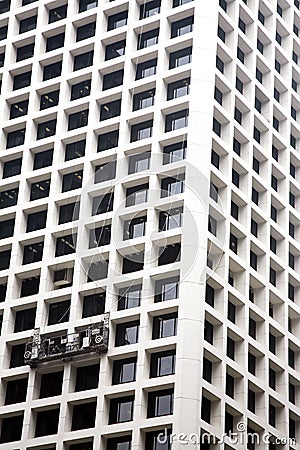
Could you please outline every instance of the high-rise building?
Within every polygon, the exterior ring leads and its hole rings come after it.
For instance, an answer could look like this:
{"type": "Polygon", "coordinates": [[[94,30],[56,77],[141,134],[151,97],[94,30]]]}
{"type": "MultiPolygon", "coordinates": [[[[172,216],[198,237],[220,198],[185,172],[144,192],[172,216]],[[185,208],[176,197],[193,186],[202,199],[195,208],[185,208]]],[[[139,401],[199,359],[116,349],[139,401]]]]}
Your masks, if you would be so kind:
{"type": "Polygon", "coordinates": [[[299,0],[1,0],[0,5],[0,122],[0,314],[2,328],[0,339],[0,450],[83,450],[278,449],[300,449],[300,154],[300,96],[299,0]]]}

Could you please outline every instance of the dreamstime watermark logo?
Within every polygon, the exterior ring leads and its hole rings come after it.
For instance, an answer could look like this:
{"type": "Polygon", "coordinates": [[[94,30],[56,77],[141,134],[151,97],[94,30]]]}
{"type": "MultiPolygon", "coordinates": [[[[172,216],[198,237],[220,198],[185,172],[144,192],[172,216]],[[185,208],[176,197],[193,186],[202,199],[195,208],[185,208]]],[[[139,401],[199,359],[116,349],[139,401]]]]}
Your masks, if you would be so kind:
{"type": "Polygon", "coordinates": [[[247,431],[247,425],[243,422],[239,422],[236,427],[236,432],[230,431],[226,434],[224,433],[218,436],[207,433],[192,433],[188,434],[183,432],[177,434],[169,432],[171,431],[167,429],[157,435],[157,442],[162,445],[169,443],[171,444],[177,442],[182,445],[186,445],[190,444],[194,445],[205,444],[210,444],[214,445],[218,444],[243,445],[253,444],[256,445],[264,445],[268,446],[269,444],[295,446],[296,444],[296,439],[288,437],[276,437],[268,433],[260,433],[253,431],[247,431]]]}
{"type": "MultiPolygon", "coordinates": [[[[180,234],[175,231],[182,226],[182,219],[187,220],[188,232],[191,237],[189,247],[189,264],[181,268],[180,278],[183,282],[194,267],[203,248],[203,232],[209,227],[212,232],[216,232],[217,221],[213,218],[209,219],[209,193],[218,206],[219,211],[225,217],[217,190],[199,169],[184,161],[182,166],[174,170],[171,165],[161,165],[161,155],[151,155],[151,166],[156,170],[150,170],[140,164],[142,169],[128,174],[128,159],[120,159],[101,165],[92,177],[84,183],[80,197],[78,197],[74,211],[73,239],[76,244],[76,255],[89,281],[100,282],[108,276],[117,277],[122,274],[123,278],[129,289],[136,284],[136,272],[144,267],[157,267],[164,259],[168,262],[170,272],[181,258],[180,234]],[[110,264],[107,243],[117,249],[117,255],[114,264],[110,264]],[[86,243],[87,232],[89,236],[89,248],[94,247],[93,252],[88,252],[86,243]],[[85,208],[85,213],[79,212],[79,206],[85,208]],[[158,172],[162,167],[166,170],[163,174],[158,172]],[[118,196],[113,192],[117,186],[118,196]],[[116,172],[116,164],[121,169],[116,172]],[[128,269],[124,269],[124,260],[128,269]],[[86,205],[91,205],[89,212],[86,205]],[[92,207],[92,221],[90,215],[92,207]]],[[[202,258],[203,266],[198,273],[198,281],[204,284],[207,264],[214,270],[218,267],[225,244],[224,226],[218,232],[220,251],[216,254],[216,247],[208,244],[206,261],[202,258]]]]}

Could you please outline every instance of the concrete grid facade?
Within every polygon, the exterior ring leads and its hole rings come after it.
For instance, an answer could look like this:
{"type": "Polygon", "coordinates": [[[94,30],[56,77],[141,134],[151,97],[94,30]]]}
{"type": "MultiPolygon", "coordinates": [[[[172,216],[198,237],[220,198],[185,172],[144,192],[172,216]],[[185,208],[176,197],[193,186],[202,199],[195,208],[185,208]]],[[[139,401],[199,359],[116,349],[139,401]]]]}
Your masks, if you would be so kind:
{"type": "MultiPolygon", "coordinates": [[[[300,330],[299,223],[299,106],[300,13],[298,0],[214,0],[94,1],[90,0],[56,1],[5,0],[0,2],[1,147],[0,218],[1,410],[0,449],[41,450],[177,450],[184,445],[178,441],[179,433],[216,436],[219,443],[200,438],[202,449],[295,449],[300,446],[299,405],[300,330]],[[82,349],[84,333],[101,323],[104,313],[109,313],[109,341],[104,353],[90,351],[64,359],[63,343],[72,332],[77,334],[82,349]],[[34,330],[38,328],[56,357],[36,360],[36,368],[24,363],[24,354],[34,330]],[[257,442],[246,442],[245,432],[257,434],[257,442]],[[158,434],[175,434],[160,444],[158,434]],[[229,435],[239,432],[237,444],[229,435]]],[[[185,448],[200,448],[189,441],[185,448]]]]}

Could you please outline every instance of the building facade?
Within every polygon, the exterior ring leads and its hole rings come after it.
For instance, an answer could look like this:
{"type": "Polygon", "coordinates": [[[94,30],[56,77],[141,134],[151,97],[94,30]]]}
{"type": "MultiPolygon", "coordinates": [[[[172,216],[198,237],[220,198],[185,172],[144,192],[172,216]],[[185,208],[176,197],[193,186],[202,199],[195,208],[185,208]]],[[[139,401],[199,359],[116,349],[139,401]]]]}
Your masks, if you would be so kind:
{"type": "Polygon", "coordinates": [[[183,448],[219,449],[300,449],[300,253],[299,180],[300,160],[299,93],[300,21],[299,0],[97,0],[1,0],[0,5],[0,77],[1,81],[0,188],[0,377],[0,450],[177,450],[183,448]]]}

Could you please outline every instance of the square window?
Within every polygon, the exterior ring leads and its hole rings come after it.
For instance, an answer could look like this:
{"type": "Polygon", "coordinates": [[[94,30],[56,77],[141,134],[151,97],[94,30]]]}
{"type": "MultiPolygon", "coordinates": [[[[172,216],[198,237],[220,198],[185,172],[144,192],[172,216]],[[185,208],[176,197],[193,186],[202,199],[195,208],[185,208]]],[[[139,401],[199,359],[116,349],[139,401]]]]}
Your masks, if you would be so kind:
{"type": "Polygon", "coordinates": [[[116,162],[115,160],[95,167],[95,174],[94,181],[95,183],[99,183],[107,181],[115,178],[116,174],[116,162]]]}
{"type": "Polygon", "coordinates": [[[135,141],[146,139],[151,137],[152,135],[153,124],[153,120],[148,120],[148,121],[136,124],[131,126],[131,133],[130,142],[137,142],[135,141]]]}
{"type": "Polygon", "coordinates": [[[157,62],[157,58],[151,60],[140,63],[136,65],[136,80],[142,79],[156,74],[157,62]]]}
{"type": "Polygon", "coordinates": [[[91,9],[96,8],[98,5],[98,0],[80,0],[79,3],[79,13],[90,10],[91,9]]]}
{"type": "Polygon", "coordinates": [[[4,66],[5,58],[5,52],[1,53],[0,54],[0,67],[3,67],[4,66]]]}
{"type": "Polygon", "coordinates": [[[50,179],[46,180],[42,180],[39,182],[32,183],[30,187],[30,201],[33,201],[38,199],[45,198],[49,196],[50,186],[50,179]]]}
{"type": "Polygon", "coordinates": [[[63,19],[67,17],[67,9],[68,5],[66,3],[65,5],[59,6],[55,8],[49,10],[49,23],[52,23],[63,19]]]}
{"type": "Polygon", "coordinates": [[[103,81],[102,90],[105,90],[113,88],[119,86],[123,84],[124,70],[122,69],[120,70],[103,75],[103,81]]]}
{"type": "Polygon", "coordinates": [[[37,242],[39,243],[34,243],[27,245],[26,244],[23,248],[23,260],[22,264],[24,265],[36,262],[41,261],[43,256],[43,251],[44,243],[42,242],[37,242]]]}
{"type": "Polygon", "coordinates": [[[189,111],[190,110],[187,109],[180,111],[166,115],[165,120],[165,132],[168,132],[180,129],[188,126],[188,121],[189,111]]]}
{"type": "Polygon", "coordinates": [[[4,239],[13,236],[15,223],[15,219],[9,219],[0,222],[0,239],[4,239]]]}
{"type": "Polygon", "coordinates": [[[56,128],[57,120],[55,119],[45,122],[41,123],[38,124],[37,131],[37,140],[43,139],[52,136],[54,136],[56,132],[56,128]]]}
{"type": "Polygon", "coordinates": [[[76,71],[87,67],[92,66],[93,62],[94,51],[92,49],[91,51],[81,54],[74,56],[74,60],[73,71],[76,71]]]}
{"type": "Polygon", "coordinates": [[[91,365],[80,367],[78,367],[76,371],[76,379],[75,392],[77,392],[91,389],[95,389],[98,387],[99,379],[99,371],[100,369],[99,364],[93,364],[95,365],[91,365]]]}
{"type": "Polygon", "coordinates": [[[47,213],[47,211],[39,211],[41,212],[31,213],[33,214],[28,214],[27,219],[27,225],[26,232],[36,231],[37,230],[42,229],[46,227],[47,213]]]}
{"type": "Polygon", "coordinates": [[[179,288],[179,276],[174,276],[176,277],[172,277],[161,280],[156,281],[155,284],[155,294],[154,301],[157,302],[172,300],[178,298],[179,288]]]}
{"type": "Polygon", "coordinates": [[[14,441],[18,441],[21,439],[23,424],[24,414],[23,416],[23,412],[21,415],[5,417],[2,418],[1,425],[0,439],[0,443],[6,443],[14,441]]]}
{"type": "Polygon", "coordinates": [[[115,193],[112,192],[96,197],[93,198],[92,211],[92,215],[95,215],[105,213],[113,210],[114,194],[115,193]]]}
{"type": "Polygon", "coordinates": [[[116,58],[125,54],[126,40],[123,40],[107,45],[105,49],[105,61],[110,60],[116,58]]]}
{"type": "Polygon", "coordinates": [[[78,170],[78,171],[63,175],[62,184],[62,192],[72,191],[73,190],[81,188],[82,184],[82,180],[83,172],[82,170],[78,170]]]}
{"type": "Polygon", "coordinates": [[[46,66],[44,66],[43,73],[43,81],[44,81],[58,77],[61,75],[62,65],[62,61],[58,61],[58,62],[50,64],[46,66]]]}
{"type": "Polygon", "coordinates": [[[106,294],[105,292],[99,292],[99,293],[87,295],[83,297],[83,301],[82,318],[90,317],[103,314],[105,310],[105,306],[106,294]]]}
{"type": "Polygon", "coordinates": [[[148,393],[148,401],[147,416],[148,418],[153,417],[158,417],[173,414],[174,389],[166,389],[164,390],[156,391],[148,393]]]}
{"type": "MultiPolygon", "coordinates": [[[[170,436],[172,431],[171,429],[168,429],[164,428],[166,429],[155,430],[157,431],[146,432],[145,449],[146,450],[171,450],[171,440],[170,436]],[[161,438],[162,434],[164,437],[164,442],[162,445],[161,441],[161,438]]],[[[179,1],[184,1],[182,0],[176,0],[179,1]]]]}
{"type": "Polygon", "coordinates": [[[10,9],[10,2],[11,4],[10,0],[2,0],[0,3],[0,14],[4,14],[4,13],[9,11],[10,9]]]}
{"type": "Polygon", "coordinates": [[[128,13],[127,9],[126,11],[123,11],[116,14],[110,15],[108,18],[108,24],[107,29],[108,31],[116,29],[125,26],[127,23],[128,13]]]}
{"type": "Polygon", "coordinates": [[[183,193],[185,189],[185,174],[180,174],[175,178],[169,177],[161,179],[161,198],[163,198],[175,195],[179,195],[183,193]]]}
{"type": "Polygon", "coordinates": [[[3,179],[17,175],[21,174],[22,158],[19,158],[17,159],[5,162],[3,166],[3,179]]]}
{"type": "Polygon", "coordinates": [[[56,49],[60,48],[64,46],[65,37],[65,33],[59,33],[61,34],[57,34],[46,39],[46,52],[52,51],[56,49]]]}
{"type": "Polygon", "coordinates": [[[40,106],[40,110],[42,110],[55,106],[57,106],[59,101],[59,90],[54,91],[50,92],[41,95],[40,106]]]}
{"type": "Polygon", "coordinates": [[[93,22],[86,24],[77,28],[76,35],[76,42],[84,40],[94,36],[95,35],[96,27],[96,22],[93,22]]]}
{"type": "Polygon", "coordinates": [[[8,149],[14,147],[19,146],[24,144],[25,139],[25,135],[26,129],[24,128],[25,129],[20,129],[15,131],[9,132],[7,134],[6,148],[8,149]]]}
{"type": "Polygon", "coordinates": [[[10,117],[8,118],[12,119],[26,115],[28,111],[28,100],[23,100],[25,101],[20,101],[13,104],[11,104],[10,111],[10,117]]]}
{"type": "Polygon", "coordinates": [[[19,74],[13,77],[13,90],[15,90],[22,89],[22,88],[30,86],[31,80],[31,76],[32,72],[30,71],[19,74]]]}
{"type": "Polygon", "coordinates": [[[87,126],[88,122],[89,109],[75,113],[71,114],[69,114],[68,119],[68,131],[87,126]]]}
{"type": "Polygon", "coordinates": [[[114,148],[118,146],[119,132],[119,130],[116,130],[109,132],[99,135],[98,138],[97,152],[100,152],[114,148]]]}
{"type": "Polygon", "coordinates": [[[129,157],[128,166],[128,172],[129,174],[136,173],[149,169],[150,163],[151,153],[149,152],[143,152],[145,153],[141,153],[129,157]]]}
{"type": "Polygon", "coordinates": [[[19,47],[18,46],[16,53],[16,62],[22,61],[29,58],[33,56],[34,52],[34,43],[19,47]]]}
{"type": "Polygon", "coordinates": [[[142,216],[144,217],[136,217],[130,220],[124,222],[123,240],[133,239],[136,238],[144,236],[146,227],[147,216],[142,216]]]}
{"type": "Polygon", "coordinates": [[[147,48],[158,43],[159,35],[159,28],[156,28],[156,29],[148,31],[138,35],[137,42],[137,50],[147,48]]]}
{"type": "Polygon", "coordinates": [[[41,152],[34,154],[34,157],[33,170],[37,170],[41,168],[47,167],[52,165],[53,155],[53,149],[51,149],[43,152],[41,152]]]}
{"type": "Polygon", "coordinates": [[[71,90],[71,100],[77,100],[78,98],[87,97],[91,92],[91,80],[84,80],[86,81],[82,81],[79,83],[73,84],[71,90]]]}
{"type": "Polygon", "coordinates": [[[8,26],[7,24],[6,26],[4,26],[0,27],[0,40],[5,40],[7,38],[8,26]]]}
{"type": "Polygon", "coordinates": [[[155,89],[151,89],[153,90],[150,90],[135,94],[133,97],[133,111],[146,108],[154,105],[155,91],[155,89]]]}
{"type": "Polygon", "coordinates": [[[77,234],[70,234],[69,235],[65,235],[61,237],[57,237],[56,240],[56,245],[55,256],[57,257],[70,254],[75,253],[76,249],[77,234]]]}
{"type": "Polygon", "coordinates": [[[133,420],[134,400],[134,396],[125,396],[127,397],[114,398],[110,400],[109,419],[109,424],[121,423],[131,421],[133,420]]]}
{"type": "Polygon", "coordinates": [[[155,316],[153,319],[153,326],[152,339],[159,339],[174,336],[177,334],[177,313],[170,313],[172,314],[167,314],[159,316],[155,316]]]}
{"type": "MultiPolygon", "coordinates": [[[[107,441],[106,450],[131,450],[131,445],[132,441],[131,436],[119,436],[121,437],[112,438],[108,438],[107,441]]],[[[90,449],[85,449],[88,450],[92,450],[92,448],[90,449]]],[[[77,449],[80,450],[82,449],[77,449]]]]}
{"type": "Polygon", "coordinates": [[[143,270],[144,266],[144,253],[143,251],[135,253],[129,254],[123,257],[122,272],[122,274],[125,274],[143,270]]]}
{"type": "Polygon", "coordinates": [[[88,428],[92,428],[95,426],[96,410],[96,402],[90,402],[92,403],[77,404],[73,406],[72,422],[71,429],[72,431],[84,429],[88,428]]]}
{"type": "Polygon", "coordinates": [[[59,409],[50,409],[43,411],[38,411],[36,415],[35,437],[43,436],[47,436],[50,434],[56,434],[58,429],[59,411],[59,409]]]}
{"type": "Polygon", "coordinates": [[[58,372],[43,373],[41,377],[40,390],[39,398],[45,398],[54,396],[61,395],[62,391],[63,375],[64,371],[56,371],[58,372]]]}
{"type": "Polygon", "coordinates": [[[135,357],[131,358],[127,358],[113,361],[113,368],[112,383],[113,385],[126,383],[135,381],[136,379],[136,371],[137,359],[138,358],[135,357]]]}
{"type": "Polygon", "coordinates": [[[100,121],[102,121],[119,116],[121,112],[121,100],[114,100],[116,101],[109,102],[101,105],[100,108],[100,121]]]}
{"type": "Polygon", "coordinates": [[[8,380],[6,386],[5,405],[13,404],[22,402],[26,401],[27,390],[28,382],[28,378],[20,378],[22,379],[12,380],[8,380]]]}
{"type": "Polygon", "coordinates": [[[167,164],[171,163],[185,159],[186,155],[187,143],[186,141],[182,141],[174,144],[163,147],[163,164],[167,164]]]}
{"type": "Polygon", "coordinates": [[[79,216],[79,210],[80,204],[77,202],[72,202],[74,203],[70,203],[63,205],[61,205],[59,209],[59,217],[58,224],[66,223],[78,220],[79,216]]]}
{"type": "Polygon", "coordinates": [[[150,378],[154,378],[159,377],[171,375],[175,373],[176,355],[176,350],[167,351],[156,353],[151,353],[150,372],[150,378]]]}
{"type": "Polygon", "coordinates": [[[193,31],[194,17],[192,16],[173,22],[171,25],[171,38],[175,38],[184,35],[193,31]]]}
{"type": "Polygon", "coordinates": [[[139,322],[140,321],[132,321],[130,322],[118,324],[116,326],[116,334],[115,345],[116,347],[121,346],[134,344],[138,342],[139,322]]]}
{"type": "Polygon", "coordinates": [[[142,285],[133,285],[135,286],[131,286],[119,289],[118,298],[118,310],[121,310],[133,308],[140,306],[141,297],[142,291],[142,285]]]}
{"type": "Polygon", "coordinates": [[[145,3],[140,6],[140,14],[139,19],[141,20],[152,16],[160,13],[161,1],[162,0],[152,0],[154,1],[143,2],[145,3]]]}
{"type": "Polygon", "coordinates": [[[18,196],[19,189],[17,188],[13,189],[12,189],[5,191],[0,192],[0,209],[6,208],[7,207],[14,206],[17,204],[18,196]]]}
{"type": "Polygon", "coordinates": [[[69,321],[70,308],[71,304],[70,300],[66,300],[68,301],[63,301],[55,303],[51,303],[49,306],[48,321],[48,325],[52,325],[69,321]]]}
{"type": "Polygon", "coordinates": [[[169,69],[170,69],[182,66],[188,64],[192,61],[192,47],[188,47],[183,49],[170,53],[169,60],[169,69]]]}
{"type": "Polygon", "coordinates": [[[91,229],[89,235],[89,248],[92,248],[101,247],[110,243],[111,237],[111,225],[105,225],[105,226],[94,228],[91,229]]]}

